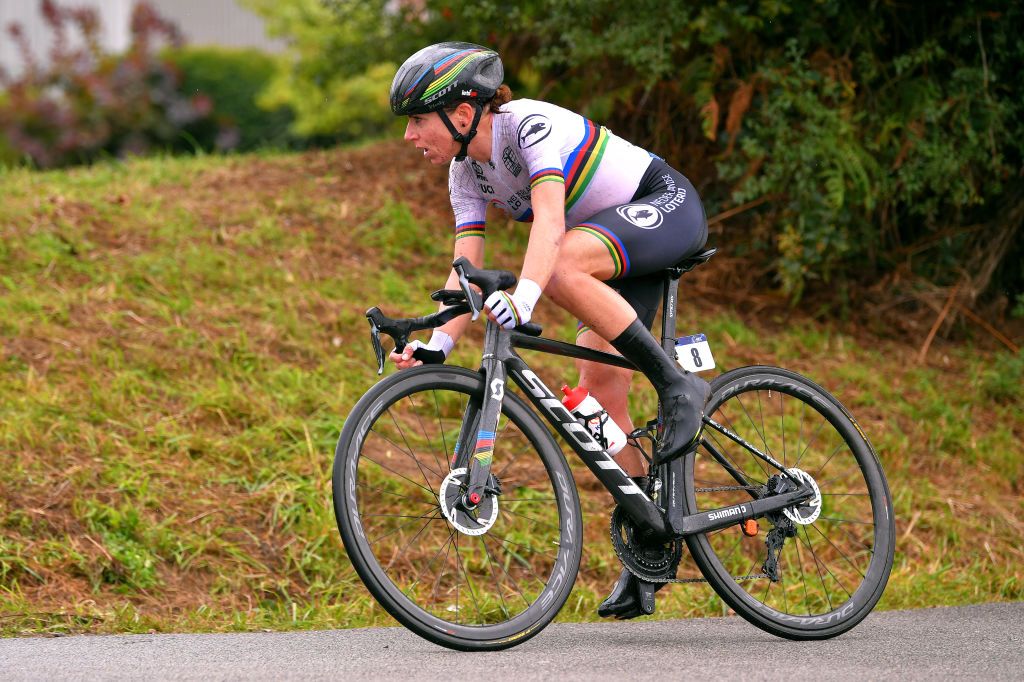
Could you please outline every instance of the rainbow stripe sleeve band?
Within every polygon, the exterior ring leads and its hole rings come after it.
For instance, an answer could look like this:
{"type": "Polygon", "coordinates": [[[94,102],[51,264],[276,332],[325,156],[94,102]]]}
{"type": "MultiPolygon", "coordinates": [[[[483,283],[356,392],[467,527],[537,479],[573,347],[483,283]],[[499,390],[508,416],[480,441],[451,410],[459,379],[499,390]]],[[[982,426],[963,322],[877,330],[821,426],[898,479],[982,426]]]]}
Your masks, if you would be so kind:
{"type": "Polygon", "coordinates": [[[542,183],[551,181],[565,183],[563,172],[560,168],[546,168],[538,171],[530,176],[530,182],[531,190],[538,185],[542,183]]]}
{"type": "Polygon", "coordinates": [[[485,223],[482,221],[472,221],[456,225],[455,232],[455,239],[457,240],[466,237],[476,237],[485,238],[485,223]]]}

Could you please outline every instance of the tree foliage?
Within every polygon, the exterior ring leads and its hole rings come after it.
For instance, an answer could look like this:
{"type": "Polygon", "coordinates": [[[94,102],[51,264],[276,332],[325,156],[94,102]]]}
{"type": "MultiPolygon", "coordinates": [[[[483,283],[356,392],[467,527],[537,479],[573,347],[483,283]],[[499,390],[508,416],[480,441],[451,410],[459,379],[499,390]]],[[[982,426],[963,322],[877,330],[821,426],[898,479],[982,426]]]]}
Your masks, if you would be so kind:
{"type": "Polygon", "coordinates": [[[278,102],[290,101],[304,130],[364,132],[384,130],[389,118],[385,95],[392,71],[409,53],[430,42],[454,38],[487,44],[503,52],[509,82],[520,95],[543,97],[593,117],[680,167],[696,181],[712,213],[731,207],[752,207],[727,224],[740,242],[765,252],[779,286],[796,298],[817,282],[841,287],[851,280],[871,281],[907,267],[939,284],[962,283],[969,294],[1019,292],[1024,284],[1024,253],[1019,236],[1024,213],[1024,106],[1018,69],[1024,61],[1024,11],[1019,3],[976,0],[901,4],[892,0],[784,0],[689,2],[586,0],[528,0],[524,2],[421,0],[356,2],[347,0],[250,0],[294,44],[296,60],[275,91],[278,102]]]}

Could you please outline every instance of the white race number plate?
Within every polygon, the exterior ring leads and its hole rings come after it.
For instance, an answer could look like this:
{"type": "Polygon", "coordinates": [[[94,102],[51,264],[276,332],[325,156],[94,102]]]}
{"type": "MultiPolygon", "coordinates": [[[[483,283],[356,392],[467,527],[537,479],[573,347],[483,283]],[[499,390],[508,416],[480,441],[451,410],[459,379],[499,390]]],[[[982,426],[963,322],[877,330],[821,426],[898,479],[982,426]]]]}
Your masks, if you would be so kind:
{"type": "Polygon", "coordinates": [[[684,369],[691,372],[701,372],[715,368],[715,363],[705,334],[697,334],[677,339],[675,349],[677,360],[684,369]]]}

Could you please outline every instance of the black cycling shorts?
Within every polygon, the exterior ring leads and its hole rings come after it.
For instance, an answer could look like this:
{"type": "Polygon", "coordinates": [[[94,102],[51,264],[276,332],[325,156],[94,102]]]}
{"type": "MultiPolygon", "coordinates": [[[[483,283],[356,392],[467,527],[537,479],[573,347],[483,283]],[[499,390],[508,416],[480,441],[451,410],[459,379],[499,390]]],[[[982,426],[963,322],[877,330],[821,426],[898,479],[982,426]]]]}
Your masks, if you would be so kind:
{"type": "MultiPolygon", "coordinates": [[[[708,230],[705,212],[698,194],[688,179],[661,159],[654,157],[630,203],[605,209],[570,229],[588,233],[602,241],[615,262],[615,273],[607,283],[628,301],[647,328],[651,327],[661,301],[664,279],[661,272],[701,250],[706,245],[708,230]]],[[[580,325],[577,335],[588,329],[580,325]]]]}

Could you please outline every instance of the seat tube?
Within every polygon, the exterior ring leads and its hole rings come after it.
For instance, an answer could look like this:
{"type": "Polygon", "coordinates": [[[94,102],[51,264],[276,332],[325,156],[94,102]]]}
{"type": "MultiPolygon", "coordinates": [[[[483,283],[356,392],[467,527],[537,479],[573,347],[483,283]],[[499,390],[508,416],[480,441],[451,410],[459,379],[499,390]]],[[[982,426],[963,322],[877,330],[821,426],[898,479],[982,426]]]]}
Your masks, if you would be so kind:
{"type": "Polygon", "coordinates": [[[485,486],[489,477],[493,456],[496,433],[505,391],[506,370],[496,351],[499,341],[500,326],[488,320],[485,332],[484,351],[482,359],[482,367],[485,383],[477,430],[474,438],[472,433],[463,441],[472,446],[472,456],[469,460],[469,476],[466,500],[483,499],[485,486]]]}

